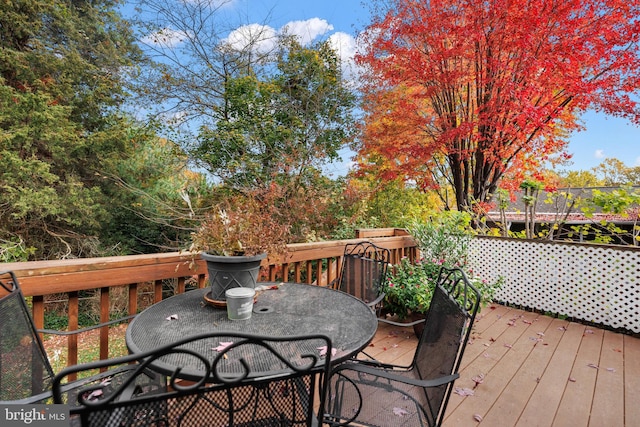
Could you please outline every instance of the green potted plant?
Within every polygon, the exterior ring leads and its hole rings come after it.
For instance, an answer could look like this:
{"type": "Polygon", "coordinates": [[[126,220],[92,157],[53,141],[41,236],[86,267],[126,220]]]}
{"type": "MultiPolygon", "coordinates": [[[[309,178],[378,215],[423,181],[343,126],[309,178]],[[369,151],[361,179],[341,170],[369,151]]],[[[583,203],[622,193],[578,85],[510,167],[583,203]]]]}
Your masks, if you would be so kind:
{"type": "Polygon", "coordinates": [[[208,297],[213,301],[225,301],[225,293],[227,289],[235,287],[248,287],[255,288],[261,263],[267,256],[276,257],[283,255],[286,251],[286,245],[290,236],[289,226],[282,221],[282,217],[268,200],[255,193],[244,193],[232,196],[217,204],[202,221],[197,231],[192,234],[191,253],[198,253],[207,263],[211,293],[208,297]]]}
{"type": "MultiPolygon", "coordinates": [[[[383,287],[385,295],[384,304],[384,310],[397,316],[399,320],[416,320],[426,315],[441,267],[445,266],[449,268],[458,267],[462,268],[471,282],[481,292],[483,304],[493,299],[496,291],[502,285],[503,277],[494,283],[490,283],[474,276],[471,270],[466,268],[467,251],[472,232],[469,227],[469,216],[463,213],[455,212],[448,212],[426,222],[417,221],[407,228],[420,250],[421,258],[414,263],[407,258],[403,258],[399,264],[391,266],[383,287]]],[[[419,337],[422,324],[413,327],[419,337]]]]}

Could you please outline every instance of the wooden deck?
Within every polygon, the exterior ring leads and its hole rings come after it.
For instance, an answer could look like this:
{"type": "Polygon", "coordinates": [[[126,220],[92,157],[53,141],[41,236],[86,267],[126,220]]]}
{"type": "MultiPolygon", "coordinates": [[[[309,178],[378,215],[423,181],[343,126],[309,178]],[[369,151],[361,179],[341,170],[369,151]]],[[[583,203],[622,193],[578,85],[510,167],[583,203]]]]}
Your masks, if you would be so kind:
{"type": "MultiPolygon", "coordinates": [[[[580,324],[497,305],[492,305],[483,309],[477,319],[462,362],[460,379],[456,381],[455,387],[474,389],[474,394],[466,397],[453,393],[449,402],[444,423],[446,427],[485,426],[557,426],[580,427],[640,426],[640,339],[580,324]],[[474,387],[473,378],[484,374],[483,382],[474,387]]],[[[417,341],[412,330],[380,324],[380,328],[367,352],[382,361],[400,364],[410,364],[417,341]]]]}

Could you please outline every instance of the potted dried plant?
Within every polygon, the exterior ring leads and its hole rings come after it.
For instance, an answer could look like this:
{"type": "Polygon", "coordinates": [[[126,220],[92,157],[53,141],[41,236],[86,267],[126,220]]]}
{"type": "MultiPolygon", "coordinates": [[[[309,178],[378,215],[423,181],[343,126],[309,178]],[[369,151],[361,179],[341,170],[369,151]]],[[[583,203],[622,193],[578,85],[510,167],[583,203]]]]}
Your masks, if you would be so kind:
{"type": "Polygon", "coordinates": [[[267,256],[276,257],[284,254],[290,235],[288,224],[284,223],[276,207],[263,197],[256,194],[243,194],[230,197],[216,205],[210,213],[204,218],[196,232],[192,233],[192,243],[190,251],[194,253],[199,252],[201,257],[206,261],[211,289],[210,298],[215,301],[225,301],[225,290],[236,287],[248,287],[255,288],[261,263],[267,256]]]}

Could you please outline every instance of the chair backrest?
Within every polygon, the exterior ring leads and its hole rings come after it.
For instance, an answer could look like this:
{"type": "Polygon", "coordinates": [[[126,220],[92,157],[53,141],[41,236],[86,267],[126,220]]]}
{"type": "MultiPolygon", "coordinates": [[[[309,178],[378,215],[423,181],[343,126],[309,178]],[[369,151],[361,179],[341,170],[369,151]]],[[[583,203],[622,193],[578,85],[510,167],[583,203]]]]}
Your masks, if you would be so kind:
{"type": "MultiPolygon", "coordinates": [[[[479,291],[472,286],[463,271],[459,269],[448,269],[443,267],[440,272],[427,315],[424,329],[420,338],[413,362],[413,369],[416,369],[421,379],[432,379],[457,373],[478,310],[481,297],[479,291]]],[[[449,383],[438,387],[434,387],[426,389],[431,407],[426,411],[430,425],[439,425],[445,410],[454,383],[449,383]]]]}
{"type": "Polygon", "coordinates": [[[340,276],[338,289],[350,294],[360,299],[366,303],[376,303],[381,300],[382,290],[382,285],[386,275],[387,269],[390,259],[390,251],[367,241],[351,244],[347,244],[345,248],[340,276]]]}
{"type": "Polygon", "coordinates": [[[233,332],[220,332],[197,335],[146,353],[142,353],[66,368],[55,376],[53,383],[54,402],[72,404],[71,416],[79,419],[82,426],[125,425],[165,426],[220,425],[239,426],[262,425],[311,426],[317,418],[314,409],[315,398],[319,399],[320,411],[324,407],[325,379],[328,375],[332,352],[330,339],[322,335],[314,335],[291,337],[263,337],[233,332]],[[120,384],[106,383],[92,386],[77,395],[78,402],[66,402],[63,387],[66,378],[70,375],[123,364],[134,364],[137,368],[120,384]],[[167,390],[131,396],[124,393],[140,374],[160,367],[165,369],[163,373],[170,377],[167,390]],[[196,371],[203,372],[200,381],[180,381],[180,373],[183,369],[192,373],[196,371]],[[180,360],[170,372],[166,370],[166,360],[175,362],[177,354],[180,360]],[[192,350],[197,347],[205,349],[202,353],[192,350]]]}
{"type": "Polygon", "coordinates": [[[50,390],[53,375],[53,371],[39,335],[36,330],[31,314],[14,273],[10,272],[0,272],[0,401],[7,401],[23,399],[50,390]]]}

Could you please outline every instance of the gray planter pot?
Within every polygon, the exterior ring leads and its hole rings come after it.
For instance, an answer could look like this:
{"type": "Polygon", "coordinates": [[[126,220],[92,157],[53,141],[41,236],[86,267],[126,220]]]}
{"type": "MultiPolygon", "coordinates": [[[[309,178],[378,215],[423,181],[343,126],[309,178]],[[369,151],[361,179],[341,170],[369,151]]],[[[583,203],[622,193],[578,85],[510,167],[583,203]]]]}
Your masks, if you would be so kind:
{"type": "Polygon", "coordinates": [[[253,256],[218,256],[205,253],[201,253],[201,257],[206,261],[211,289],[211,299],[218,301],[226,301],[225,293],[227,289],[238,287],[255,288],[260,268],[261,261],[268,255],[265,253],[253,256]]]}

